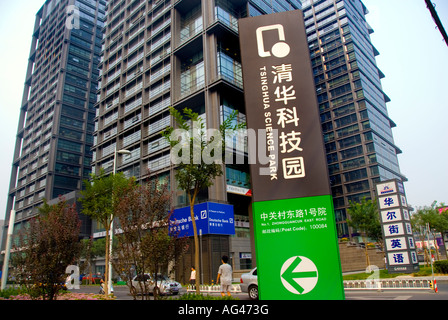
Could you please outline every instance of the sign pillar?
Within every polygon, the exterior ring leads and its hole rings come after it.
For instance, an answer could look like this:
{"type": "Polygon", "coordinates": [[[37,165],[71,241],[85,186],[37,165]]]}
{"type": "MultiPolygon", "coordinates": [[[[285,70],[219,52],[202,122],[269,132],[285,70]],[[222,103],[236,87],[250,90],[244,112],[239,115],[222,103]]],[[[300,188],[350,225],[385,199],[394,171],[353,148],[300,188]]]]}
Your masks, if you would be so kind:
{"type": "MultiPolygon", "coordinates": [[[[281,13],[241,19],[239,25],[247,121],[248,129],[255,131],[258,141],[258,154],[250,150],[251,166],[251,174],[253,193],[253,216],[260,299],[300,300],[317,299],[344,299],[344,294],[334,212],[319,114],[302,11],[297,10],[281,13]]],[[[257,144],[249,142],[249,147],[257,144]]]]}
{"type": "Polygon", "coordinates": [[[381,222],[385,245],[386,258],[388,271],[390,273],[410,273],[417,272],[419,268],[415,242],[413,235],[408,207],[403,184],[400,180],[388,180],[377,184],[376,189],[381,222]]]}

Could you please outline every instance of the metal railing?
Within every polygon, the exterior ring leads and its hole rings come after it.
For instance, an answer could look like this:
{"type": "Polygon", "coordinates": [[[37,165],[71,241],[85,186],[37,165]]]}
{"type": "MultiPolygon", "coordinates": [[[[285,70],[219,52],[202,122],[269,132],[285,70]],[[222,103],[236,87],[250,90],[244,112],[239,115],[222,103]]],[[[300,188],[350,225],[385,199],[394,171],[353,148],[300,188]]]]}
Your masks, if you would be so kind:
{"type": "Polygon", "coordinates": [[[432,290],[432,281],[428,279],[411,278],[413,279],[379,279],[357,280],[347,280],[343,281],[345,291],[346,290],[379,290],[377,291],[386,290],[404,290],[402,289],[411,290],[432,290]]]}
{"type": "MultiPolygon", "coordinates": [[[[221,286],[219,285],[200,285],[200,292],[203,293],[220,293],[221,291],[221,286]]],[[[230,292],[233,293],[240,293],[242,292],[239,284],[235,285],[231,285],[231,289],[230,292]]],[[[196,286],[190,285],[188,285],[187,288],[187,292],[195,292],[196,290],[196,286]]]]}

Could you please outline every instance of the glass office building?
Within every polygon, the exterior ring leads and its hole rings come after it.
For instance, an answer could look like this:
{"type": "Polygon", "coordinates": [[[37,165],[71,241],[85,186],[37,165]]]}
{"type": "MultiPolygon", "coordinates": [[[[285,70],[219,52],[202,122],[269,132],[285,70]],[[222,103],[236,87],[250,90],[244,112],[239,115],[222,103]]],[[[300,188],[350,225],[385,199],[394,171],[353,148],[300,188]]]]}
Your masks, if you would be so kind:
{"type": "MultiPolygon", "coordinates": [[[[13,208],[16,212],[15,232],[19,232],[26,224],[29,219],[38,213],[37,208],[42,205],[44,198],[49,200],[82,188],[82,179],[88,178],[91,171],[92,152],[97,85],[99,56],[100,55],[106,3],[102,0],[47,0],[37,13],[32,38],[31,47],[22,101],[9,190],[6,215],[6,228],[8,228],[9,215],[13,208]]],[[[83,217],[81,236],[89,237],[91,232],[87,218],[83,217]]]]}

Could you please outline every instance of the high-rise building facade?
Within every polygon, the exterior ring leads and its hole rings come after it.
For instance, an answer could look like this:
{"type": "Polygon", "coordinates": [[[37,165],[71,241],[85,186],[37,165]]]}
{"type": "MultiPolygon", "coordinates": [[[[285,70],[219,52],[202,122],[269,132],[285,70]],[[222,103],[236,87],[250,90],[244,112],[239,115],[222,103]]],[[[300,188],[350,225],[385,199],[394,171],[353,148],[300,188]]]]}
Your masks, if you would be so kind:
{"type": "MultiPolygon", "coordinates": [[[[176,187],[168,144],[159,133],[172,123],[167,107],[172,106],[179,110],[187,107],[200,114],[208,128],[216,128],[231,111],[238,110],[238,121],[245,122],[245,112],[238,32],[238,18],[298,9],[303,9],[321,117],[321,125],[323,130],[339,237],[350,235],[346,222],[348,202],[374,198],[374,184],[379,181],[394,178],[407,180],[400,172],[397,157],[401,150],[393,143],[392,129],[395,125],[388,115],[386,104],[389,100],[382,89],[380,80],[385,76],[376,65],[375,57],[378,53],[370,39],[371,29],[366,20],[367,9],[360,0],[312,0],[308,1],[286,0],[113,0],[108,2],[107,19],[101,57],[101,71],[94,140],[93,170],[111,172],[115,156],[117,156],[117,171],[142,179],[154,173],[170,182],[175,206],[187,206],[185,194],[176,187]],[[130,154],[115,154],[120,149],[130,150],[130,154]]],[[[250,220],[251,193],[249,166],[244,164],[227,164],[222,177],[217,178],[213,186],[200,193],[199,200],[222,201],[235,205],[236,235],[227,240],[219,238],[213,239],[208,250],[231,252],[235,269],[247,269],[252,267],[250,220]]]]}
{"type": "MultiPolygon", "coordinates": [[[[97,94],[98,67],[105,13],[106,2],[102,0],[47,0],[37,13],[33,32],[27,72],[20,113],[6,212],[6,222],[13,208],[16,212],[15,232],[20,231],[31,217],[37,214],[37,208],[42,205],[44,198],[49,200],[82,188],[82,180],[88,178],[91,170],[95,109],[97,94]]],[[[90,224],[86,220],[82,227],[82,236],[91,236],[90,224]]]]}
{"type": "Polygon", "coordinates": [[[323,132],[339,236],[351,236],[347,223],[347,209],[350,205],[350,201],[359,202],[364,198],[375,199],[375,183],[390,179],[407,180],[400,172],[397,156],[401,151],[394,143],[392,131],[395,124],[388,114],[386,104],[389,100],[381,85],[381,79],[385,76],[376,64],[375,58],[379,53],[371,42],[370,35],[373,31],[366,21],[367,7],[359,0],[328,0],[322,1],[311,0],[302,2],[311,58],[311,62],[315,78],[316,92],[319,104],[323,132]]]}

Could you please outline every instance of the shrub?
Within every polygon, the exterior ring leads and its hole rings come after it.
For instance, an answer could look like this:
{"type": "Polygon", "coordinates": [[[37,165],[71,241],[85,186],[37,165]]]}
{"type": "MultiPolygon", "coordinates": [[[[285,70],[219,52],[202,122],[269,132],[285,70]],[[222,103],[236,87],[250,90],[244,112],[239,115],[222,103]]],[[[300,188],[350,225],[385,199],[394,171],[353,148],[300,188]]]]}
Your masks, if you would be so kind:
{"type": "MultiPolygon", "coordinates": [[[[112,295],[110,296],[98,294],[78,293],[72,293],[68,292],[60,295],[56,297],[56,300],[114,300],[117,298],[116,297],[112,295]]],[[[42,298],[33,298],[28,294],[24,293],[20,294],[14,293],[5,298],[5,299],[12,300],[42,300],[42,298]]],[[[1,296],[0,300],[2,300],[1,296]]]]}
{"type": "Polygon", "coordinates": [[[2,298],[9,299],[11,295],[12,296],[19,295],[20,293],[20,289],[16,288],[13,288],[11,287],[4,290],[0,291],[0,298],[2,298]]]}
{"type": "Polygon", "coordinates": [[[434,263],[434,269],[435,273],[439,273],[448,274],[448,260],[439,260],[434,263]]]}

